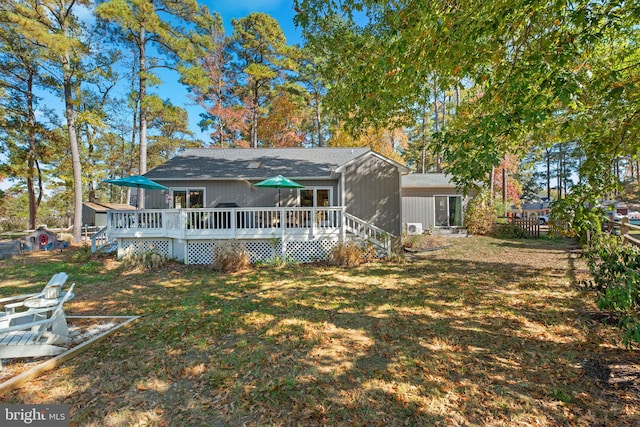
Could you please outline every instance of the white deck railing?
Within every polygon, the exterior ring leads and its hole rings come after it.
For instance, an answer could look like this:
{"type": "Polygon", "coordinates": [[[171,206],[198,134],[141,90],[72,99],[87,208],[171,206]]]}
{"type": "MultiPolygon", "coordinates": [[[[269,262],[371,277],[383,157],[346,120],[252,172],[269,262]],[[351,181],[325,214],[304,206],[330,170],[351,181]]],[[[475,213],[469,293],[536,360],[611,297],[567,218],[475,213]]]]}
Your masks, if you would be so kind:
{"type": "Polygon", "coordinates": [[[122,238],[163,237],[188,239],[265,238],[292,235],[301,236],[307,234],[311,237],[332,234],[340,235],[344,233],[344,207],[321,207],[319,208],[222,208],[155,210],[141,210],[109,211],[107,215],[107,226],[109,238],[122,238]]]}

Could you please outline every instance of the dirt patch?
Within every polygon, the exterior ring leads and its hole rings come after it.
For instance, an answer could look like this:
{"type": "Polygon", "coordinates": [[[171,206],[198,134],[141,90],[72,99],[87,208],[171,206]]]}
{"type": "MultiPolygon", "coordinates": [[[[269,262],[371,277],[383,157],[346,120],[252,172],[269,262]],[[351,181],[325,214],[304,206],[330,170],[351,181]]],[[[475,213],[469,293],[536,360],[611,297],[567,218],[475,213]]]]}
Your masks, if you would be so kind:
{"type": "Polygon", "coordinates": [[[448,245],[450,244],[450,240],[446,237],[435,235],[426,235],[422,234],[424,235],[407,236],[404,238],[402,244],[404,248],[410,251],[417,251],[436,248],[448,245]]]}
{"type": "MultiPolygon", "coordinates": [[[[99,335],[112,329],[127,320],[118,318],[96,318],[84,317],[82,318],[71,318],[67,320],[69,330],[70,342],[64,347],[70,350],[86,342],[99,335]]],[[[52,357],[41,357],[37,358],[26,358],[2,359],[2,368],[0,371],[0,383],[7,381],[16,376],[21,374],[51,358],[52,357]]]]}

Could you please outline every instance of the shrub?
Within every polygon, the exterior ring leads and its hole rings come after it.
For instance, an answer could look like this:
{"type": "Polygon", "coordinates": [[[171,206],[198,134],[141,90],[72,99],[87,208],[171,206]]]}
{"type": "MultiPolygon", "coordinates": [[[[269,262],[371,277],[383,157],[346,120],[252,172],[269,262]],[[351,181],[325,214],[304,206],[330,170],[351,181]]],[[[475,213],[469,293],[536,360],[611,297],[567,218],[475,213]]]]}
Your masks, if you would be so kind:
{"type": "Polygon", "coordinates": [[[337,246],[331,251],[331,260],[333,264],[345,267],[352,267],[360,265],[364,260],[365,252],[355,241],[350,241],[346,242],[339,242],[337,246]]]}
{"type": "Polygon", "coordinates": [[[71,255],[70,260],[75,263],[85,263],[89,261],[92,257],[91,247],[85,244],[77,250],[71,255]]]}
{"type": "Polygon", "coordinates": [[[483,190],[470,202],[467,208],[465,216],[465,225],[469,233],[473,234],[482,235],[489,234],[492,230],[492,226],[496,216],[496,211],[491,199],[489,191],[483,190]]]}
{"type": "Polygon", "coordinates": [[[508,223],[501,223],[499,224],[495,224],[490,234],[494,237],[498,238],[507,239],[515,239],[528,238],[529,236],[523,229],[518,226],[514,224],[508,223]]]}
{"type": "Polygon", "coordinates": [[[235,272],[248,268],[250,264],[250,254],[244,245],[237,245],[229,242],[225,242],[213,248],[213,256],[214,260],[213,264],[213,268],[217,271],[228,273],[235,272]]]}
{"type": "Polygon", "coordinates": [[[612,310],[617,314],[620,320],[619,326],[626,331],[622,342],[629,347],[633,341],[640,344],[640,248],[626,244],[617,236],[602,234],[593,239],[588,249],[584,252],[594,283],[594,289],[598,292],[597,303],[600,310],[612,310]]]}
{"type": "Polygon", "coordinates": [[[166,264],[168,257],[154,250],[136,253],[134,251],[133,247],[130,247],[125,250],[125,254],[122,260],[124,266],[128,268],[156,269],[166,264]]]}

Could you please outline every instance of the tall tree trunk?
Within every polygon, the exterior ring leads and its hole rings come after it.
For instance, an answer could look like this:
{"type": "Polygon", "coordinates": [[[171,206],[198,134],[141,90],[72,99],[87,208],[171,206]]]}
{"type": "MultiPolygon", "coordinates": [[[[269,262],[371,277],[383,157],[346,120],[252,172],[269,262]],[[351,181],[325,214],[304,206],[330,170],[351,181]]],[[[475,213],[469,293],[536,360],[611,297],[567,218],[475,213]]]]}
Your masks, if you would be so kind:
{"type": "Polygon", "coordinates": [[[556,176],[557,195],[557,199],[560,200],[562,197],[562,185],[561,181],[562,157],[560,153],[558,160],[556,176]]]}
{"type": "Polygon", "coordinates": [[[426,173],[426,158],[427,138],[426,134],[427,128],[426,130],[427,124],[427,103],[425,97],[425,101],[423,104],[422,120],[421,129],[421,171],[423,174],[426,173]]]}
{"type": "MultiPolygon", "coordinates": [[[[27,104],[28,112],[29,132],[28,137],[29,145],[27,165],[28,170],[27,185],[29,208],[29,229],[35,229],[37,218],[37,212],[39,204],[36,198],[34,178],[35,174],[37,160],[36,139],[35,131],[36,127],[36,123],[33,102],[33,84],[34,74],[30,69],[27,81],[27,104]]],[[[43,186],[40,181],[40,188],[43,186]]]]}
{"type": "Polygon", "coordinates": [[[88,155],[87,161],[85,164],[89,166],[87,172],[87,181],[88,189],[87,200],[92,203],[95,203],[96,199],[94,184],[94,175],[95,163],[94,154],[95,150],[94,145],[94,135],[90,128],[88,124],[84,124],[84,132],[86,137],[87,143],[88,155]]]}
{"type": "Polygon", "coordinates": [[[70,52],[66,51],[63,60],[63,81],[65,104],[65,114],[67,122],[67,131],[71,150],[73,175],[74,195],[73,238],[75,242],[81,242],[82,218],[82,198],[83,194],[82,183],[82,174],[80,157],[75,124],[75,115],[72,94],[72,72],[71,67],[70,52]]]}
{"type": "Polygon", "coordinates": [[[551,177],[551,169],[550,171],[551,163],[551,149],[547,148],[545,148],[546,160],[546,176],[547,196],[547,200],[550,201],[551,197],[551,191],[550,187],[551,177]]]}
{"type": "Polygon", "coordinates": [[[447,99],[446,92],[444,92],[443,95],[442,117],[442,124],[441,128],[442,130],[446,129],[447,108],[447,99]]]}
{"type": "Polygon", "coordinates": [[[490,193],[491,203],[493,203],[495,196],[495,187],[494,183],[495,179],[495,168],[496,167],[492,166],[490,174],[490,193]]]}
{"type": "MultiPolygon", "coordinates": [[[[121,172],[121,176],[129,175],[133,174],[134,164],[135,164],[136,142],[136,138],[138,131],[138,113],[140,106],[140,97],[138,93],[137,97],[134,101],[135,103],[132,107],[132,128],[130,140],[130,151],[128,157],[127,156],[126,149],[123,138],[123,163],[122,161],[123,169],[121,172]],[[124,161],[124,160],[128,158],[128,162],[124,161]],[[126,169],[123,168],[126,164],[126,169]]],[[[135,64],[132,70],[131,87],[131,93],[135,93],[135,64]]],[[[124,192],[120,191],[120,195],[124,192]]]]}
{"type": "MultiPolygon", "coordinates": [[[[144,175],[147,171],[147,108],[145,100],[146,96],[147,75],[146,58],[146,32],[144,26],[140,30],[139,60],[140,68],[139,91],[140,125],[139,132],[140,144],[139,175],[144,175]]],[[[144,208],[144,191],[138,187],[137,192],[137,201],[136,206],[140,208],[144,208]]]]}
{"type": "Polygon", "coordinates": [[[252,97],[253,95],[251,110],[251,133],[250,137],[251,139],[250,143],[252,148],[258,148],[258,140],[257,136],[258,126],[258,112],[259,92],[259,88],[257,84],[254,84],[252,97]]]}
{"type": "MultiPolygon", "coordinates": [[[[440,131],[439,124],[439,115],[438,98],[437,83],[437,79],[434,75],[434,104],[435,126],[435,132],[436,134],[440,131]]],[[[442,170],[441,164],[442,162],[441,157],[441,153],[439,151],[436,155],[436,172],[441,174],[442,170]]]]}
{"type": "Polygon", "coordinates": [[[317,139],[319,148],[325,146],[324,138],[322,130],[321,109],[320,96],[316,91],[315,98],[315,117],[317,129],[317,139]]]}
{"type": "Polygon", "coordinates": [[[503,216],[507,216],[507,177],[506,168],[502,168],[502,198],[503,212],[503,216]]]}

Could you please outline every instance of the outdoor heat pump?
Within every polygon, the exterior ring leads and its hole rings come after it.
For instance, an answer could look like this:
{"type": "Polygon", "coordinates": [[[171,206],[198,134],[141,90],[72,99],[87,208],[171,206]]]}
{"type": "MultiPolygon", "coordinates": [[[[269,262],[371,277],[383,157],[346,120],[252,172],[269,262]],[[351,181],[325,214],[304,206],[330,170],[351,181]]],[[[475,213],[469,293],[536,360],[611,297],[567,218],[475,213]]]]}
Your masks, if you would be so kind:
{"type": "Polygon", "coordinates": [[[407,226],[407,234],[410,235],[419,235],[423,233],[423,230],[422,223],[408,223],[407,226]]]}

